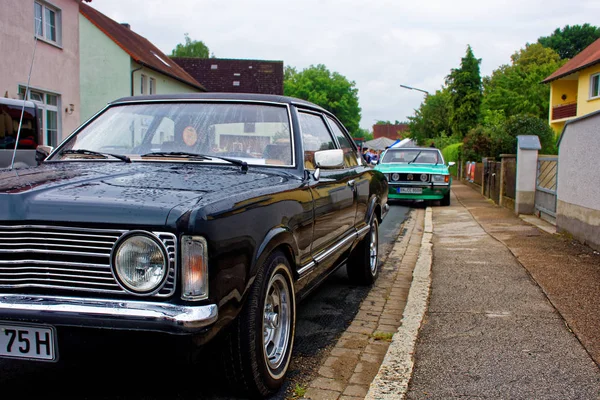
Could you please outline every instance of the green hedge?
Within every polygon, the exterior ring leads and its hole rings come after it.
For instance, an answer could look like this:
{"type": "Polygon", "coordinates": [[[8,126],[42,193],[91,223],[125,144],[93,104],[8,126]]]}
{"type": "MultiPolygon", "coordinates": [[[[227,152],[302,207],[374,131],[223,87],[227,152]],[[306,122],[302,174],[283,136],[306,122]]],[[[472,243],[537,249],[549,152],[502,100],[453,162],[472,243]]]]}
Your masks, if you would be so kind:
{"type": "Polygon", "coordinates": [[[456,162],[456,164],[448,169],[453,176],[457,176],[458,165],[461,160],[462,156],[462,149],[463,143],[456,143],[446,147],[442,149],[442,154],[447,164],[450,160],[456,162]]]}

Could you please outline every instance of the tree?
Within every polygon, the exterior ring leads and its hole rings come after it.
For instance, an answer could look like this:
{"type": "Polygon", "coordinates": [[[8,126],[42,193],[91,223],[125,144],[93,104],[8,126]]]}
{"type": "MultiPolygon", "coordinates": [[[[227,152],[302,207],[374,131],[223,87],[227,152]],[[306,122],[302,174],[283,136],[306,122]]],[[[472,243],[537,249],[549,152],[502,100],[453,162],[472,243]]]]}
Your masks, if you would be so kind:
{"type": "Polygon", "coordinates": [[[514,53],[511,57],[511,64],[502,65],[489,76],[483,79],[483,97],[481,109],[482,118],[486,118],[495,113],[508,117],[520,114],[530,114],[542,118],[547,118],[549,110],[549,100],[550,86],[539,83],[565,63],[553,49],[543,47],[540,43],[527,44],[525,48],[514,53]]]}
{"type": "Polygon", "coordinates": [[[320,64],[316,66],[312,65],[300,72],[290,67],[286,68],[284,75],[284,95],[290,96],[306,100],[314,103],[333,113],[344,125],[352,135],[357,135],[359,131],[359,124],[361,116],[361,110],[358,99],[358,90],[354,81],[350,81],[342,75],[336,72],[330,72],[325,65],[320,64]]]}
{"type": "Polygon", "coordinates": [[[432,95],[428,95],[415,112],[415,116],[408,116],[410,137],[419,144],[425,144],[429,139],[433,139],[439,137],[446,137],[451,135],[450,118],[450,94],[447,88],[443,88],[432,95]]]}
{"type": "MultiPolygon", "coordinates": [[[[201,41],[191,40],[188,33],[184,33],[185,40],[185,44],[178,43],[171,53],[171,57],[178,57],[201,58],[209,58],[210,51],[208,47],[201,41]]],[[[211,56],[214,57],[214,54],[211,56]]]]}
{"type": "Polygon", "coordinates": [[[572,58],[600,37],[600,29],[587,23],[581,25],[575,25],[571,26],[567,25],[561,29],[557,28],[550,36],[541,37],[537,40],[542,46],[555,50],[561,58],[566,59],[572,58]]]}
{"type": "Polygon", "coordinates": [[[478,120],[482,95],[482,88],[480,72],[480,59],[476,59],[469,44],[465,56],[461,60],[461,68],[453,69],[446,79],[446,84],[450,94],[450,124],[453,135],[460,138],[464,137],[469,130],[476,126],[478,120]]]}
{"type": "Polygon", "coordinates": [[[367,129],[361,128],[359,128],[357,132],[351,134],[353,138],[361,138],[365,141],[373,140],[373,133],[367,129]]]}

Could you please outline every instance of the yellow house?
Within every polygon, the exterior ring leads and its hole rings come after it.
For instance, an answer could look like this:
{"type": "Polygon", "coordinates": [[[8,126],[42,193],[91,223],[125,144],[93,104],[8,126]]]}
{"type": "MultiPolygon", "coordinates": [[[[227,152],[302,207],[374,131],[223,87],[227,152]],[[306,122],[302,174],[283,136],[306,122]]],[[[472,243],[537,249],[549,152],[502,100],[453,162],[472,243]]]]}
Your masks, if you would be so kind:
{"type": "Polygon", "coordinates": [[[551,126],[557,134],[561,133],[566,121],[600,110],[600,38],[583,50],[543,81],[543,83],[550,83],[551,88],[550,95],[550,104],[549,121],[551,126]]]}

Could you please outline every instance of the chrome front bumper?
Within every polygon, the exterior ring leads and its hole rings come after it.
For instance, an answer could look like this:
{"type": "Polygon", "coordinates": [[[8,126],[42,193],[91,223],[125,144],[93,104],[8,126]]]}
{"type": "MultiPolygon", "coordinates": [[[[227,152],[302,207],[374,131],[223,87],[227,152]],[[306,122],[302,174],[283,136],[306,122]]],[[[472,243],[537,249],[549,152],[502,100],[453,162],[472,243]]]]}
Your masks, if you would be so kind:
{"type": "Polygon", "coordinates": [[[218,312],[218,307],[214,304],[200,306],[185,306],[166,303],[121,300],[89,299],[49,296],[36,296],[0,294],[0,319],[41,323],[59,326],[84,327],[108,329],[149,331],[176,334],[192,334],[201,330],[217,320],[218,312]]]}

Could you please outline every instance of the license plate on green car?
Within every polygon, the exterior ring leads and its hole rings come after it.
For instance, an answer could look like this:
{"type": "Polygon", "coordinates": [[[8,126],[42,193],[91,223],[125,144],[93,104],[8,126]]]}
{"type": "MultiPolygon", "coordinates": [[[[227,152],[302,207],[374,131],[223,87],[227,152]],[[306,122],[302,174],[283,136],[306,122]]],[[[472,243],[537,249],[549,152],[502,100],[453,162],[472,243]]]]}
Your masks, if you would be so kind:
{"type": "Polygon", "coordinates": [[[400,194],[422,194],[422,188],[397,188],[397,193],[400,194]]]}

